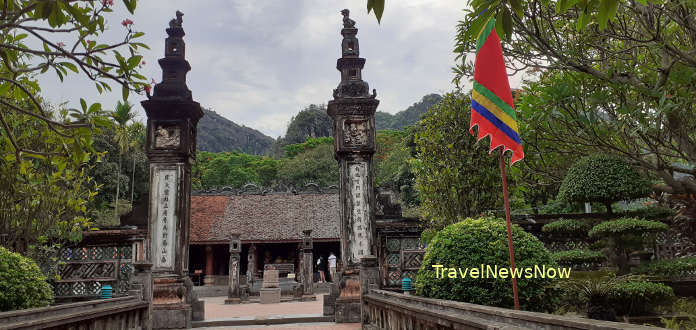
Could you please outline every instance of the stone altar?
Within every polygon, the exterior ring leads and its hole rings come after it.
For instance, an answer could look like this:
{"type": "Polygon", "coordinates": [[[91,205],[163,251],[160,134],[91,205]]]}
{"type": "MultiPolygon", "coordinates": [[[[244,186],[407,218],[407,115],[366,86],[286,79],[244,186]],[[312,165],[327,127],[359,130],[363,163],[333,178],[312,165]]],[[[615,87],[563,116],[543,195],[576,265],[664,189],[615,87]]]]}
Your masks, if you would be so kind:
{"type": "MultiPolygon", "coordinates": [[[[153,293],[152,316],[152,327],[156,329],[173,328],[190,328],[195,295],[190,294],[192,284],[188,277],[188,256],[190,213],[191,167],[195,159],[197,123],[203,115],[200,105],[192,99],[191,93],[186,86],[186,74],[191,68],[185,57],[184,31],[180,24],[166,29],[168,36],[165,41],[165,57],[158,61],[163,71],[162,81],[154,86],[154,94],[141,103],[147,115],[147,134],[146,151],[150,164],[150,198],[148,215],[150,243],[149,257],[152,262],[153,293]]],[[[181,24],[183,14],[177,11],[177,21],[181,24]]]]}
{"type": "Polygon", "coordinates": [[[362,70],[366,60],[359,57],[359,43],[356,35],[358,31],[353,20],[349,18],[349,10],[342,10],[344,26],[342,30],[342,57],[338,59],[336,68],[341,72],[341,81],[333,93],[333,99],[328,102],[327,112],[334,122],[333,132],[335,156],[339,164],[339,177],[341,232],[341,254],[343,267],[339,283],[340,295],[336,297],[335,314],[335,321],[340,323],[345,322],[361,322],[360,305],[361,290],[360,273],[360,262],[362,257],[376,254],[375,239],[375,200],[373,184],[373,155],[376,150],[376,143],[374,114],[379,103],[374,89],[370,95],[368,83],[362,80],[362,70]]]}
{"type": "Polygon", "coordinates": [[[260,301],[262,304],[275,303],[280,303],[281,297],[281,289],[279,285],[279,281],[278,270],[269,269],[264,271],[263,278],[262,288],[260,290],[260,301]]]}

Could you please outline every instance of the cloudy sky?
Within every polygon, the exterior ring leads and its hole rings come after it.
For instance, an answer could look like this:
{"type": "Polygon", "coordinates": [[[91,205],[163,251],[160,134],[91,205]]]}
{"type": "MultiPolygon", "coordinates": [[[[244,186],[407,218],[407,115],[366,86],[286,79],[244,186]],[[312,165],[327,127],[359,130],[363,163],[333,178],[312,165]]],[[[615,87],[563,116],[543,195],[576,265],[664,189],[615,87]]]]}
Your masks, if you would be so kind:
{"type": "MultiPolygon", "coordinates": [[[[368,59],[362,76],[377,92],[381,101],[378,110],[393,113],[403,110],[426,94],[434,92],[443,93],[451,90],[451,68],[454,64],[453,48],[456,22],[464,17],[464,0],[409,0],[387,1],[383,22],[379,25],[373,15],[367,16],[365,0],[265,0],[259,1],[237,0],[139,0],[135,15],[130,15],[120,1],[115,0],[115,12],[107,15],[109,30],[101,41],[113,42],[125,34],[120,23],[125,17],[135,21],[134,29],[147,33],[143,40],[152,49],[143,53],[146,64],[143,69],[146,77],[161,80],[161,71],[156,61],[164,54],[165,28],[177,9],[183,11],[187,59],[193,68],[188,75],[188,85],[196,101],[236,123],[257,129],[266,134],[275,137],[283,135],[291,117],[310,103],[327,103],[340,79],[339,73],[334,67],[340,54],[342,18],[339,11],[348,7],[359,31],[361,57],[368,59]]],[[[109,110],[120,98],[120,87],[114,93],[99,95],[92,83],[73,75],[62,84],[50,72],[41,77],[44,96],[56,103],[67,101],[69,105],[76,108],[80,97],[92,102],[100,102],[109,110]]],[[[132,94],[130,102],[140,102],[144,97],[132,94]]],[[[138,104],[138,110],[144,119],[144,112],[138,104]]]]}

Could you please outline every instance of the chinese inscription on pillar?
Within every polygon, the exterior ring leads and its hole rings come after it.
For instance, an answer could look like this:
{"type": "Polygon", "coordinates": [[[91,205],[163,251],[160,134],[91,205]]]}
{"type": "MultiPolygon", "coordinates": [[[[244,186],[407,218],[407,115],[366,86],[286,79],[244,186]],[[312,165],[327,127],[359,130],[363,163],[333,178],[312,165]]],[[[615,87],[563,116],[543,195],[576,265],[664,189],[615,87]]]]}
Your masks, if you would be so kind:
{"type": "Polygon", "coordinates": [[[158,169],[156,174],[158,195],[157,206],[157,221],[155,237],[154,241],[155,245],[154,250],[156,254],[154,260],[156,267],[161,268],[169,268],[173,267],[174,250],[176,246],[176,202],[178,178],[176,169],[158,169]]]}
{"type": "Polygon", "coordinates": [[[353,206],[352,211],[352,219],[353,243],[351,246],[351,254],[350,259],[355,262],[359,261],[362,256],[370,254],[370,248],[368,245],[371,240],[367,238],[371,235],[371,231],[368,210],[369,212],[369,206],[366,193],[367,164],[364,162],[349,163],[349,177],[351,197],[351,201],[353,206]]]}

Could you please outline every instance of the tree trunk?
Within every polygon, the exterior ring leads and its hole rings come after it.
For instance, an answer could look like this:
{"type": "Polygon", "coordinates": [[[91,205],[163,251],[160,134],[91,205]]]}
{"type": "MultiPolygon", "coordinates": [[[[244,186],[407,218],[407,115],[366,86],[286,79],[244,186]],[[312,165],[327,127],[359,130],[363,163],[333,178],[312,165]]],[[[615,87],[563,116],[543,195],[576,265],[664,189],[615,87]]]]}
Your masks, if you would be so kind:
{"type": "Polygon", "coordinates": [[[119,215],[118,210],[119,199],[120,187],[120,174],[121,170],[122,158],[121,154],[119,153],[118,163],[117,180],[116,185],[117,183],[116,191],[114,209],[115,207],[114,215],[115,213],[115,218],[118,220],[119,215]]]}
{"type": "Polygon", "coordinates": [[[611,204],[612,206],[612,202],[606,202],[603,204],[605,204],[607,211],[607,213],[611,215],[612,213],[613,215],[613,210],[611,204]]]}
{"type": "Polygon", "coordinates": [[[135,155],[136,155],[134,151],[133,156],[132,176],[131,181],[131,196],[130,200],[131,206],[131,211],[134,207],[133,201],[134,199],[134,179],[136,166],[135,155]]]}

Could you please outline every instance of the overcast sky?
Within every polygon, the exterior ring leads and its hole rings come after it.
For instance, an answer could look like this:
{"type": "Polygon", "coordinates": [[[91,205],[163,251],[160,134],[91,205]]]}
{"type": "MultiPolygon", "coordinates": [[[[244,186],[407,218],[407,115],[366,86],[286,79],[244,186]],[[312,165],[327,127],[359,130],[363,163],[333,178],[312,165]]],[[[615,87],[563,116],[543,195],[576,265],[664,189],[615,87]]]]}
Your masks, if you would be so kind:
{"type": "MultiPolygon", "coordinates": [[[[387,1],[384,16],[379,26],[373,15],[367,16],[365,0],[266,0],[260,1],[238,0],[140,0],[134,16],[128,13],[121,1],[115,0],[115,12],[107,15],[109,30],[102,41],[114,42],[125,34],[120,23],[125,17],[134,21],[134,29],[147,33],[143,40],[152,49],[143,53],[146,64],[143,69],[145,77],[161,81],[161,71],[157,61],[164,53],[165,28],[177,9],[183,12],[187,58],[192,67],[186,80],[195,100],[236,123],[257,129],[273,137],[284,135],[290,118],[310,103],[327,103],[340,79],[339,73],[334,67],[340,54],[342,19],[339,11],[344,8],[351,9],[351,16],[357,23],[361,57],[368,59],[362,76],[377,92],[381,102],[377,110],[393,113],[403,110],[426,94],[434,92],[443,93],[451,90],[451,68],[454,64],[453,48],[456,22],[464,17],[464,0],[409,0],[387,1]]],[[[108,109],[112,109],[121,94],[117,87],[114,93],[99,95],[92,83],[73,75],[61,84],[56,76],[48,72],[41,77],[44,96],[56,103],[67,101],[71,107],[77,107],[80,96],[90,102],[100,102],[108,109]]],[[[144,97],[132,94],[129,101],[139,103],[144,97]]],[[[144,112],[138,103],[137,108],[144,119],[144,112]]]]}

